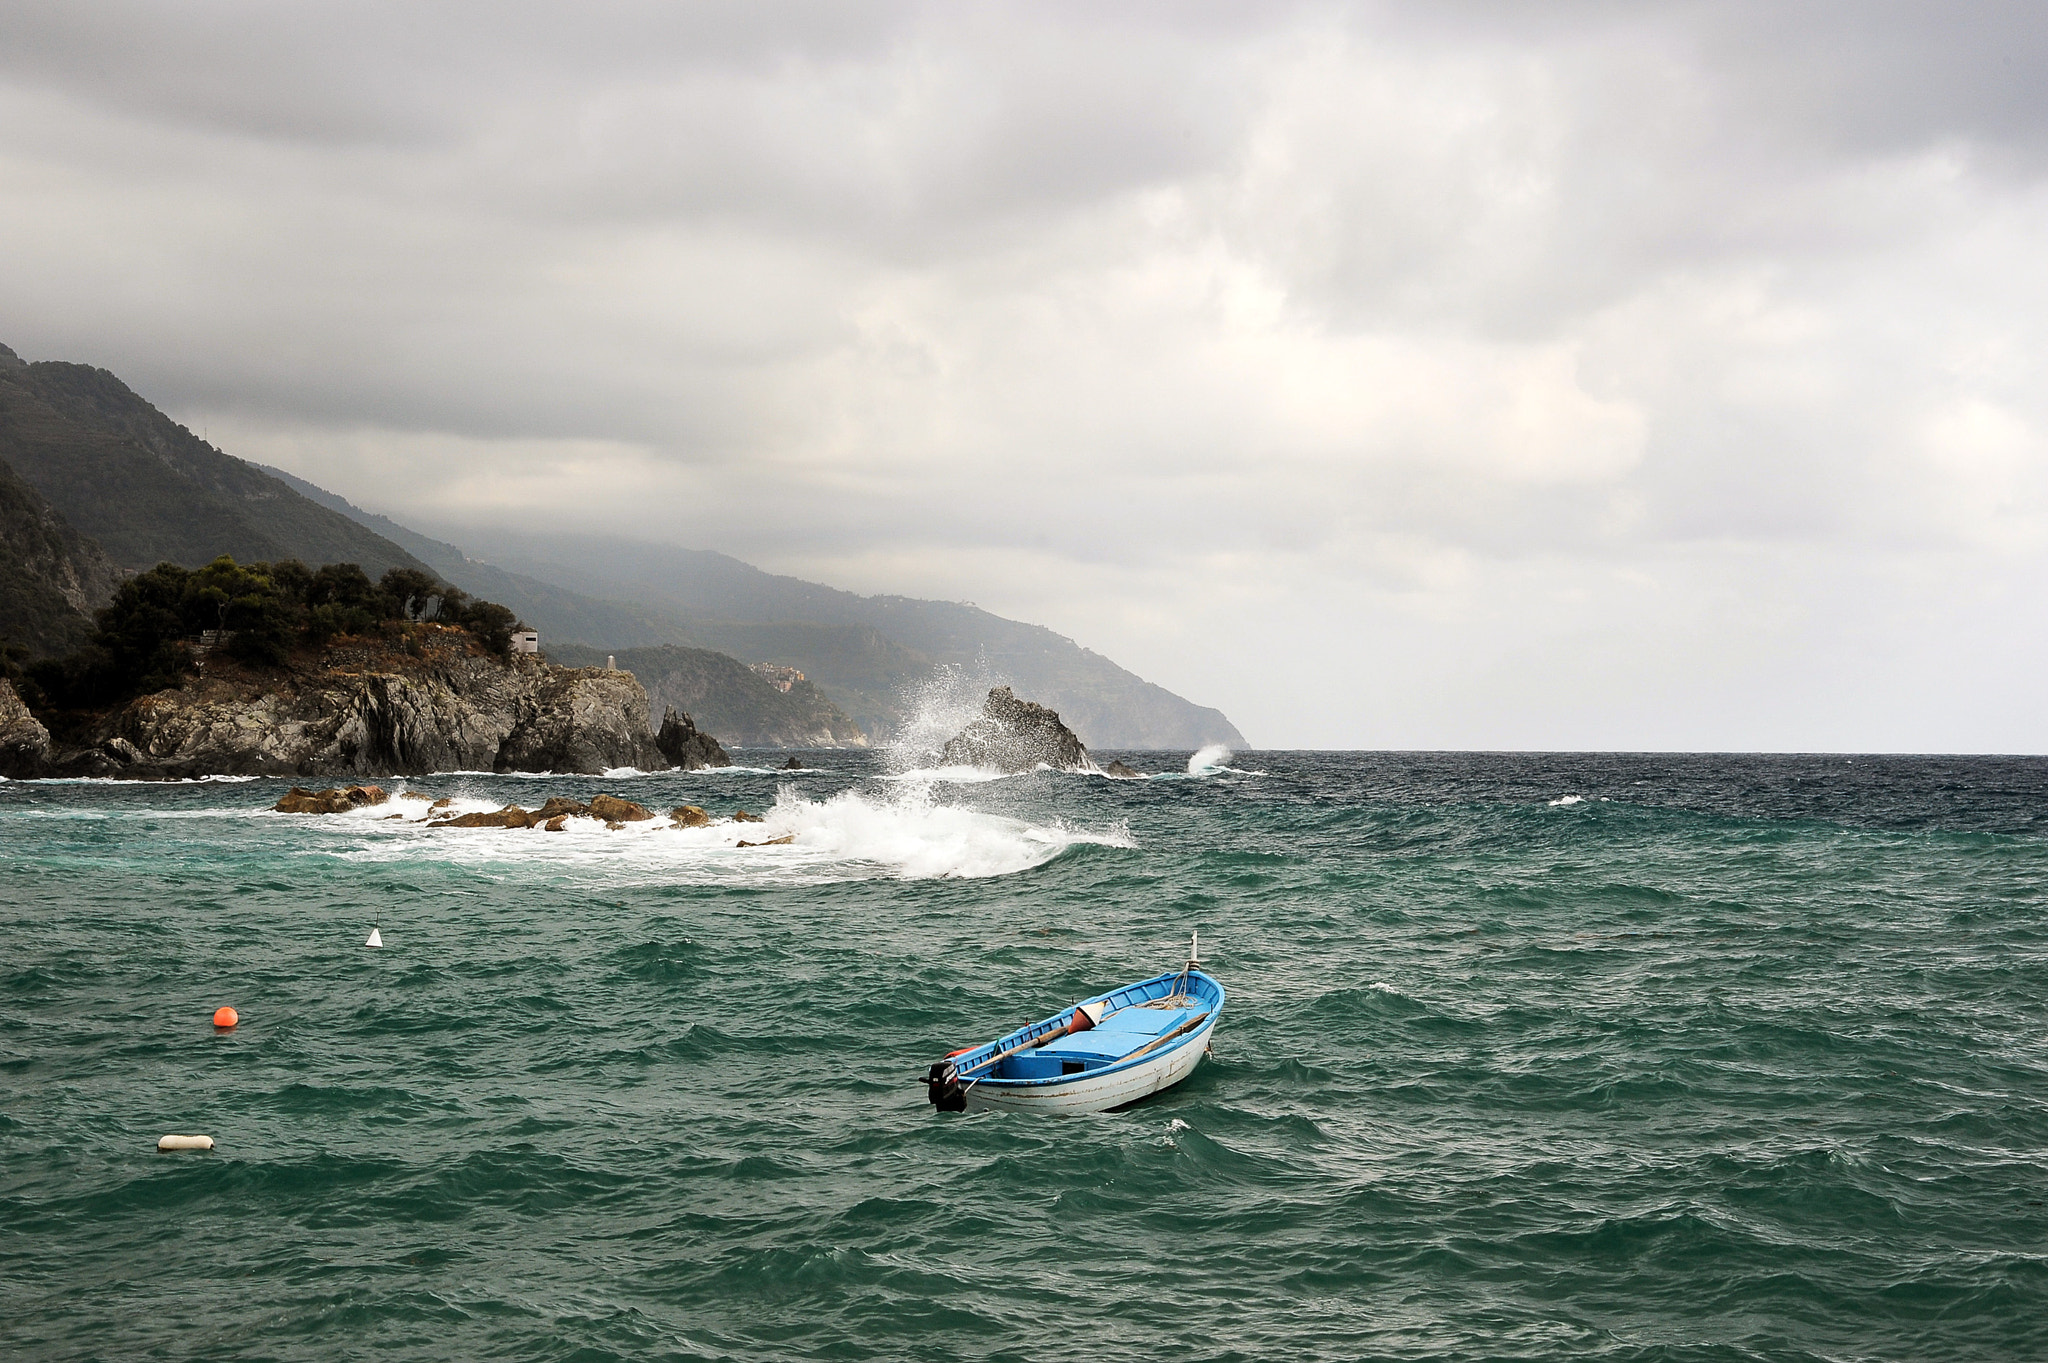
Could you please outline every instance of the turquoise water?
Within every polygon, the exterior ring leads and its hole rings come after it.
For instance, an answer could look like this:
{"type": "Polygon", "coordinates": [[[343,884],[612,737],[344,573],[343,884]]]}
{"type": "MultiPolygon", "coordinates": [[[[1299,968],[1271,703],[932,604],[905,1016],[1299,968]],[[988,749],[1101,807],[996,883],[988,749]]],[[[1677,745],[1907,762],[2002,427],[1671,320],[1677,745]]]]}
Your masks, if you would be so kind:
{"type": "Polygon", "coordinates": [[[2048,1358],[2048,762],[2034,760],[1271,754],[1196,775],[1133,784],[1047,774],[982,783],[885,779],[871,757],[813,754],[823,771],[581,779],[442,776],[409,784],[483,806],[608,789],[651,804],[771,810],[767,824],[706,832],[428,832],[371,812],[322,820],[263,814],[282,783],[0,785],[0,1353],[16,1358],[779,1359],[1305,1358],[1889,1359],[2048,1358]],[[1110,984],[1174,965],[1197,927],[1232,995],[1211,1059],[1183,1086],[1126,1112],[1065,1120],[931,1113],[916,1080],[930,1060],[1110,984]],[[215,1135],[213,1154],[154,1154],[170,1131],[215,1135]],[[223,1003],[244,1017],[230,1034],[208,1024],[223,1003]],[[798,841],[739,850],[734,833],[798,841]]]}

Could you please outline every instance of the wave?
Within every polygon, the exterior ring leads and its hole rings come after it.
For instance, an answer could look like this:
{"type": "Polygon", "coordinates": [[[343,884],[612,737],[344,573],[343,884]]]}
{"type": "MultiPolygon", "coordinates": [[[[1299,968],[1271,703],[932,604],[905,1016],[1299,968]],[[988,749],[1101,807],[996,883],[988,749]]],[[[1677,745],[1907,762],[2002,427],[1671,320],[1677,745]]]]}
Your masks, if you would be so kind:
{"type": "MultiPolygon", "coordinates": [[[[425,829],[423,818],[392,819],[390,805],[327,816],[308,827],[344,838],[353,845],[338,849],[312,849],[307,853],[369,863],[429,859],[478,867],[537,864],[571,873],[586,869],[615,884],[622,878],[642,883],[692,882],[746,886],[801,885],[870,878],[987,878],[1030,870],[1077,846],[1136,847],[1128,828],[1118,823],[1105,830],[1076,829],[1059,820],[1036,822],[939,802],[928,785],[903,787],[882,798],[851,790],[812,800],[785,785],[759,822],[719,822],[703,828],[675,829],[662,817],[611,830],[593,819],[569,819],[560,833],[534,829],[425,829]]],[[[496,809],[491,801],[457,796],[444,814],[496,809]]]]}
{"type": "Polygon", "coordinates": [[[973,667],[945,664],[936,665],[929,674],[899,688],[898,699],[903,717],[882,753],[889,770],[899,773],[938,769],[938,759],[946,744],[983,714],[987,696],[991,688],[1011,682],[1007,676],[993,669],[984,653],[973,667]]]}
{"type": "MultiPolygon", "coordinates": [[[[880,775],[876,779],[886,782],[929,786],[937,783],[954,784],[979,784],[1009,779],[1017,775],[1036,773],[1011,773],[994,769],[963,765],[917,768],[880,775]]],[[[1035,771],[1052,771],[1050,767],[1041,764],[1035,771]]]]}
{"type": "MultiPolygon", "coordinates": [[[[33,785],[129,785],[162,786],[195,785],[217,783],[241,783],[268,780],[283,780],[291,778],[261,775],[212,774],[196,777],[151,779],[108,777],[55,777],[22,779],[19,783],[33,785]]],[[[1,782],[9,779],[0,777],[1,782]]]]}

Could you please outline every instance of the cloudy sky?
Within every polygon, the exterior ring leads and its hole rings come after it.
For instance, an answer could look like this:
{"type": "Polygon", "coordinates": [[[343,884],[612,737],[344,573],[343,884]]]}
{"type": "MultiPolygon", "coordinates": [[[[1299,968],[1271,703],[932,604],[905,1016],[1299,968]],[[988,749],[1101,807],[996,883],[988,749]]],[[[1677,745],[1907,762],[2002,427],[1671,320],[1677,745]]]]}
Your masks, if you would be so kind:
{"type": "Polygon", "coordinates": [[[962,599],[1055,628],[1233,719],[1261,746],[2048,751],[2048,13],[2035,4],[1462,3],[590,4],[13,3],[0,53],[0,338],[27,356],[98,362],[229,451],[286,468],[424,528],[553,527],[670,540],[858,590],[962,599]]]}

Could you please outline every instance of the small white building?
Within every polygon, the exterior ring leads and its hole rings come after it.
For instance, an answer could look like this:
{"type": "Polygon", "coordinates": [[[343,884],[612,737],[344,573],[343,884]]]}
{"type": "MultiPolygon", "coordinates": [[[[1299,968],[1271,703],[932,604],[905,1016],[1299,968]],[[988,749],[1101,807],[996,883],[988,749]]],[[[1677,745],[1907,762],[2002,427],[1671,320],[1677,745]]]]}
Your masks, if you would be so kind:
{"type": "Polygon", "coordinates": [[[515,631],[511,636],[511,650],[516,653],[538,654],[539,650],[539,636],[537,631],[527,630],[525,631],[515,631]]]}

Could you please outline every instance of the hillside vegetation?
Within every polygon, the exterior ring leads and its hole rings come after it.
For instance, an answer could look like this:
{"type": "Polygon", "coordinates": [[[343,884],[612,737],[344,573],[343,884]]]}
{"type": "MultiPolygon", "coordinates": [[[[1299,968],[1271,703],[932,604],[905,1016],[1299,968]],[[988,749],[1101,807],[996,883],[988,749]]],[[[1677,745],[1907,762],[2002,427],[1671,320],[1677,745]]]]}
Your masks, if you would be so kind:
{"type": "Polygon", "coordinates": [[[193,641],[217,630],[222,653],[246,664],[277,667],[299,649],[319,647],[335,636],[376,634],[403,641],[423,622],[462,629],[500,657],[508,654],[517,619],[502,605],[473,599],[417,570],[393,567],[374,584],[355,563],[330,564],[314,570],[295,560],[241,565],[224,555],[196,572],[167,562],[120,584],[111,603],[97,613],[95,630],[82,647],[64,657],[39,660],[20,670],[18,689],[36,712],[101,710],[143,694],[176,687],[198,667],[206,649],[193,641]]]}
{"type": "Polygon", "coordinates": [[[0,646],[19,660],[47,657],[68,652],[84,644],[92,632],[91,611],[110,597],[120,573],[92,540],[80,534],[33,488],[0,461],[0,646]]]}
{"type": "Polygon", "coordinates": [[[353,562],[374,576],[396,566],[427,572],[429,565],[350,519],[316,504],[258,469],[221,452],[150,405],[108,371],[59,361],[24,364],[8,349],[0,357],[0,456],[80,533],[92,538],[115,564],[137,572],[167,561],[193,569],[226,554],[243,563],[292,559],[314,563],[353,562]]]}

